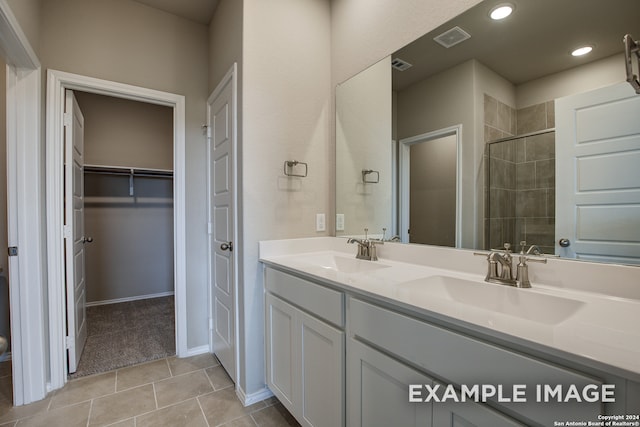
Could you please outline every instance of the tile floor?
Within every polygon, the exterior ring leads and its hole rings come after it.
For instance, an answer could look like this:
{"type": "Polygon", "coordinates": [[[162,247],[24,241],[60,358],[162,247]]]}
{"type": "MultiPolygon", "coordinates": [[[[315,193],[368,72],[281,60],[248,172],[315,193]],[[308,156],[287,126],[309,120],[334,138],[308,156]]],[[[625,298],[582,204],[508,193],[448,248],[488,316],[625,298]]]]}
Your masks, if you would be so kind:
{"type": "Polygon", "coordinates": [[[69,381],[64,388],[51,393],[46,399],[29,405],[14,408],[11,403],[11,388],[10,363],[0,363],[0,427],[48,426],[81,427],[96,426],[133,427],[152,426],[226,427],[300,426],[274,397],[244,408],[236,395],[230,379],[213,355],[205,354],[183,359],[172,357],[69,381]]]}

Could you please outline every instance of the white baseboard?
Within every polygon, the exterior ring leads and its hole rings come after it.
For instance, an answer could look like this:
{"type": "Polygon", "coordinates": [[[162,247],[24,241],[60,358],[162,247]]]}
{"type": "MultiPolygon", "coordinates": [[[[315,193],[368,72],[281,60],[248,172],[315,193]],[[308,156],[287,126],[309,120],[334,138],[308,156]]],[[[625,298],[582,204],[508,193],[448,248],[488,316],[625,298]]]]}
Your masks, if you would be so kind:
{"type": "Polygon", "coordinates": [[[107,300],[88,302],[84,305],[88,306],[86,307],[119,303],[139,300],[156,298],[161,297],[170,296],[174,295],[174,291],[168,291],[170,292],[157,293],[123,298],[107,300]]]}
{"type": "Polygon", "coordinates": [[[204,345],[202,346],[196,347],[187,349],[187,350],[186,354],[182,355],[178,355],[178,357],[189,357],[207,353],[209,352],[209,347],[208,345],[204,345]]]}
{"type": "Polygon", "coordinates": [[[256,392],[247,395],[241,387],[236,385],[236,394],[245,407],[264,400],[269,398],[273,396],[273,393],[266,387],[256,392]]]}

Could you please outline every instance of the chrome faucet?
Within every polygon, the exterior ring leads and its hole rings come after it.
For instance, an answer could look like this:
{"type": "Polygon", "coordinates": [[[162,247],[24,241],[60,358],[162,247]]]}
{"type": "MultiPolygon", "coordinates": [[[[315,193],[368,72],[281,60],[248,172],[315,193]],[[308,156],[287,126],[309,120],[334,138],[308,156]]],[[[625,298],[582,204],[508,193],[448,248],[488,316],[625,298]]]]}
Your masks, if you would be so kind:
{"type": "Polygon", "coordinates": [[[377,252],[376,245],[381,244],[379,245],[385,244],[381,241],[368,239],[368,228],[365,228],[365,239],[349,238],[347,243],[358,243],[358,250],[356,256],[357,259],[361,259],[365,260],[376,261],[378,260],[377,256],[377,252]]]}
{"type": "Polygon", "coordinates": [[[381,241],[399,242],[401,240],[400,236],[396,235],[395,235],[388,239],[386,237],[386,228],[383,228],[383,233],[381,241]]]}
{"type": "Polygon", "coordinates": [[[535,251],[539,252],[539,248],[534,245],[525,254],[524,249],[526,242],[521,241],[521,251],[518,255],[518,263],[516,267],[516,275],[514,279],[513,274],[513,257],[510,250],[511,246],[508,242],[504,244],[504,250],[500,249],[491,250],[489,254],[481,253],[474,253],[474,255],[487,256],[488,270],[485,279],[488,282],[495,283],[522,288],[530,288],[531,284],[528,277],[528,268],[527,261],[543,263],[547,263],[547,259],[537,259],[526,256],[531,252],[537,255],[535,251]]]}
{"type": "MultiPolygon", "coordinates": [[[[526,255],[531,255],[529,254],[538,255],[543,255],[542,251],[540,249],[537,245],[531,245],[527,251],[526,250],[526,255]]],[[[523,254],[525,248],[527,244],[526,241],[522,240],[524,241],[520,241],[521,251],[520,253],[523,254]]]]}
{"type": "MultiPolygon", "coordinates": [[[[500,250],[494,249],[487,255],[488,267],[487,273],[485,279],[485,281],[493,283],[503,284],[515,287],[516,283],[512,276],[512,257],[510,249],[511,245],[508,243],[504,243],[504,250],[500,250]]],[[[481,256],[486,254],[477,254],[481,256]]]]}
{"type": "Polygon", "coordinates": [[[526,241],[520,241],[521,250],[519,257],[519,261],[517,265],[516,286],[520,288],[531,288],[531,284],[528,277],[528,266],[526,263],[527,261],[543,263],[547,264],[547,260],[545,258],[539,259],[525,256],[531,254],[539,256],[544,256],[540,249],[537,245],[531,245],[525,254],[524,250],[526,246],[526,241]]]}

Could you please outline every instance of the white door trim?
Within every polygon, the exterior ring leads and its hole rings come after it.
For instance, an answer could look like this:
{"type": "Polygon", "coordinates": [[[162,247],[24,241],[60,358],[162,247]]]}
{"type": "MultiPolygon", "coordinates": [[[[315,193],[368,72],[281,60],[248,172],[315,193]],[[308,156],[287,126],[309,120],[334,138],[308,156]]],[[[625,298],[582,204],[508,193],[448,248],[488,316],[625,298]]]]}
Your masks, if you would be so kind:
{"type": "Polygon", "coordinates": [[[7,158],[8,236],[9,246],[18,246],[18,257],[10,257],[9,264],[10,308],[11,312],[11,344],[13,375],[13,396],[15,405],[21,405],[42,399],[46,394],[46,348],[45,331],[44,272],[42,219],[44,214],[41,203],[42,187],[41,148],[41,73],[39,61],[6,0],[0,0],[0,49],[7,64],[7,158]]]}
{"type": "MultiPolygon", "coordinates": [[[[234,226],[233,233],[234,251],[233,264],[234,272],[233,276],[235,329],[234,333],[236,393],[240,396],[244,395],[239,379],[240,353],[238,328],[239,322],[238,297],[238,288],[239,260],[241,256],[242,250],[238,237],[239,212],[238,207],[238,176],[237,117],[237,64],[235,62],[218,84],[207,100],[207,135],[208,141],[211,136],[209,132],[211,128],[211,108],[213,103],[224,88],[230,83],[232,89],[233,129],[231,142],[232,146],[233,189],[232,200],[234,226]]],[[[208,249],[208,293],[209,317],[211,323],[215,319],[211,302],[214,283],[214,270],[211,260],[213,255],[210,242],[212,230],[210,229],[208,249]]],[[[212,192],[210,185],[212,176],[210,144],[207,142],[207,217],[212,219],[211,208],[212,202],[211,198],[212,192]]],[[[214,345],[209,330],[209,351],[214,352],[214,345]]],[[[214,326],[210,323],[210,327],[214,326]]]]}
{"type": "Polygon", "coordinates": [[[172,107],[174,112],[174,269],[176,320],[176,347],[178,357],[185,357],[188,353],[187,343],[186,300],[186,208],[185,195],[186,187],[185,178],[186,168],[185,145],[185,96],[119,83],[49,69],[47,76],[46,127],[47,243],[50,341],[50,388],[55,389],[62,387],[66,383],[67,372],[65,342],[66,329],[65,314],[65,282],[64,269],[65,263],[63,239],[63,102],[65,89],[77,90],[172,107]]]}
{"type": "Polygon", "coordinates": [[[421,143],[448,136],[456,135],[456,219],[455,244],[457,248],[461,248],[461,235],[462,217],[461,213],[462,179],[462,151],[461,147],[462,135],[462,124],[456,125],[400,140],[400,210],[399,214],[400,220],[400,236],[403,242],[408,243],[409,239],[408,228],[409,230],[410,207],[409,203],[410,197],[410,146],[414,144],[421,143]]]}

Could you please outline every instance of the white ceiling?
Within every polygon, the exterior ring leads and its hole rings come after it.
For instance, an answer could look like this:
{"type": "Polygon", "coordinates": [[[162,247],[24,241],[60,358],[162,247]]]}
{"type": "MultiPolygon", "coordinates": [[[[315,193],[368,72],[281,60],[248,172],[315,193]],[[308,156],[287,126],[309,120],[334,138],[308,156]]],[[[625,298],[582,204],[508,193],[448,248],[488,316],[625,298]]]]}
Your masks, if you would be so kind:
{"type": "Polygon", "coordinates": [[[217,4],[219,0],[133,0],[138,2],[190,20],[203,24],[208,25],[210,22],[217,4]]]}

